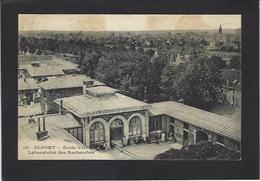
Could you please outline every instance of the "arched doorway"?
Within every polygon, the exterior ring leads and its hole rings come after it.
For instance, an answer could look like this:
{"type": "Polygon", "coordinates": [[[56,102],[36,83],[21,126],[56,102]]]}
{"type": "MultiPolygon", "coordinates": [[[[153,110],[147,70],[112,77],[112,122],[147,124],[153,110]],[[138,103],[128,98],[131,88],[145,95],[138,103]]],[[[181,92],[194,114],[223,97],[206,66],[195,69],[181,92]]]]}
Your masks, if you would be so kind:
{"type": "Polygon", "coordinates": [[[205,131],[199,130],[196,132],[196,143],[198,143],[202,141],[208,141],[208,137],[207,133],[203,132],[205,131]]]}
{"type": "Polygon", "coordinates": [[[93,123],[90,128],[90,146],[93,147],[97,144],[101,143],[105,141],[105,131],[104,124],[101,122],[95,122],[97,123],[93,123]]]}
{"type": "Polygon", "coordinates": [[[123,130],[123,121],[119,119],[116,119],[112,121],[110,125],[110,138],[111,142],[113,140],[122,140],[122,139],[124,135],[123,130]]]}
{"type": "Polygon", "coordinates": [[[136,116],[134,116],[129,122],[129,136],[141,136],[142,132],[142,125],[140,117],[136,116]]]}

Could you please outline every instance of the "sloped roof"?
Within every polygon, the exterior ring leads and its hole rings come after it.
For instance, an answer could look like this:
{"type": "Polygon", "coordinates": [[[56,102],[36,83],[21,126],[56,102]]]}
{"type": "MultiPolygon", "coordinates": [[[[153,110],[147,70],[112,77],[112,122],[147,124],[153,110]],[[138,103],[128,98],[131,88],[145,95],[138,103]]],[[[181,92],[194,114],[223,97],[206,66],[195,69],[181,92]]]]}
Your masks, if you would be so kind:
{"type": "Polygon", "coordinates": [[[126,96],[118,93],[117,93],[113,96],[104,98],[100,98],[88,96],[81,95],[79,96],[68,97],[55,100],[56,104],[60,104],[60,100],[63,100],[63,106],[68,110],[79,117],[84,117],[96,115],[101,115],[115,113],[121,112],[125,112],[137,110],[144,110],[149,108],[149,105],[146,103],[126,96]]]}
{"type": "MultiPolygon", "coordinates": [[[[53,77],[48,77],[48,80],[39,84],[40,87],[46,90],[60,89],[65,88],[70,88],[83,87],[83,80],[88,79],[92,80],[91,79],[85,75],[63,75],[65,76],[53,77]]],[[[94,81],[94,86],[106,85],[104,83],[96,81],[94,81]]]]}
{"type": "Polygon", "coordinates": [[[234,120],[235,121],[240,121],[241,119],[241,108],[230,106],[232,105],[218,105],[214,107],[209,111],[215,113],[216,113],[216,114],[228,117],[234,120]]]}
{"type": "Polygon", "coordinates": [[[233,119],[196,108],[172,101],[167,101],[169,102],[164,102],[156,103],[152,104],[152,108],[150,110],[151,115],[155,116],[158,115],[162,115],[164,114],[180,120],[191,124],[217,134],[230,138],[237,141],[241,141],[241,122],[240,120],[234,121],[233,119]]]}
{"type": "Polygon", "coordinates": [[[37,81],[32,78],[27,78],[25,79],[21,78],[19,79],[18,80],[18,91],[27,90],[34,90],[39,89],[39,87],[36,82],[37,81]]]}
{"type": "Polygon", "coordinates": [[[38,67],[34,67],[31,65],[24,65],[25,69],[27,70],[31,77],[46,76],[60,75],[64,75],[65,73],[63,72],[61,67],[57,66],[51,66],[47,64],[40,64],[40,66],[38,67]]]}

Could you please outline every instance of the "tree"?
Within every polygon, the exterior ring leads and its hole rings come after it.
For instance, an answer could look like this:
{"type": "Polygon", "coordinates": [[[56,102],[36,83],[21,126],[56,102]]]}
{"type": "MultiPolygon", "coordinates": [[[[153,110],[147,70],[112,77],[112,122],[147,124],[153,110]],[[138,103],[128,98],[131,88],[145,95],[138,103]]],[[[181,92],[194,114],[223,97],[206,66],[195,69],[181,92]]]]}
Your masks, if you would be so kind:
{"type": "Polygon", "coordinates": [[[166,67],[162,75],[162,80],[161,84],[162,92],[164,99],[172,99],[174,100],[183,99],[186,104],[196,107],[208,110],[209,109],[216,104],[224,102],[224,96],[221,87],[221,82],[220,71],[218,63],[214,58],[200,58],[186,64],[182,64],[172,69],[166,67]]]}
{"type": "Polygon", "coordinates": [[[239,56],[232,56],[231,60],[230,58],[229,68],[233,69],[240,70],[241,67],[240,58],[239,56]]]}
{"type": "Polygon", "coordinates": [[[81,67],[81,69],[84,73],[92,78],[96,77],[95,76],[95,69],[97,68],[99,61],[100,57],[101,59],[100,55],[99,55],[94,52],[90,53],[87,53],[83,59],[81,63],[80,69],[81,67]]]}

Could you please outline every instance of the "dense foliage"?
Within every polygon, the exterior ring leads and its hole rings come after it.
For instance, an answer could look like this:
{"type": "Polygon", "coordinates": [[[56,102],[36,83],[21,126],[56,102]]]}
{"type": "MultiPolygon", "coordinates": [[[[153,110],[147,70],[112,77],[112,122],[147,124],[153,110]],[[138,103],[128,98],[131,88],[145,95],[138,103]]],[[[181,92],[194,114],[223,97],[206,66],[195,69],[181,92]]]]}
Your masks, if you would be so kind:
{"type": "Polygon", "coordinates": [[[229,149],[223,146],[216,144],[214,145],[210,142],[201,142],[196,144],[188,146],[180,150],[172,149],[160,154],[155,157],[156,160],[167,159],[182,159],[180,160],[186,159],[190,160],[194,159],[203,160],[236,160],[240,159],[240,153],[236,151],[232,150],[229,149]]]}
{"type": "Polygon", "coordinates": [[[174,68],[170,67],[165,67],[162,75],[161,86],[161,94],[163,98],[167,100],[169,98],[174,100],[183,99],[186,104],[206,109],[210,108],[215,105],[224,101],[223,93],[221,88],[221,84],[220,69],[225,68],[225,62],[221,58],[217,57],[207,58],[203,57],[201,58],[195,59],[191,62],[188,62],[184,65],[180,65],[174,68]]]}
{"type": "MultiPolygon", "coordinates": [[[[220,57],[214,56],[210,58],[206,55],[199,53],[209,45],[208,41],[212,35],[204,33],[198,33],[192,32],[180,33],[174,36],[170,33],[142,35],[138,34],[123,33],[117,35],[113,33],[101,35],[97,34],[85,35],[81,32],[72,34],[58,33],[54,34],[48,33],[41,33],[36,36],[20,36],[19,41],[19,49],[20,53],[29,52],[39,54],[72,53],[79,56],[76,62],[80,65],[82,73],[105,83],[110,86],[120,90],[127,95],[142,100],[146,99],[150,102],[155,102],[165,100],[176,100],[183,99],[186,104],[205,109],[209,109],[216,104],[223,102],[223,94],[221,90],[220,69],[225,68],[226,64],[220,57]],[[172,56],[177,53],[190,54],[190,60],[184,63],[173,65],[168,64],[172,56]]],[[[234,42],[238,39],[235,35],[234,42]]]]}

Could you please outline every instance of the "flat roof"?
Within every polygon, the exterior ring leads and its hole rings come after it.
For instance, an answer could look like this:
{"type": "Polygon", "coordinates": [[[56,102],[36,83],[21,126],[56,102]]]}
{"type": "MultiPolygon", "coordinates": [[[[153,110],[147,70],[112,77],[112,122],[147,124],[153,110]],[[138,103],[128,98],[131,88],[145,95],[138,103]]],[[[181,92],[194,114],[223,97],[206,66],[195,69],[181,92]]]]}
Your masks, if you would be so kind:
{"type": "MultiPolygon", "coordinates": [[[[39,86],[45,90],[51,90],[55,89],[70,88],[83,87],[83,80],[87,79],[91,80],[93,80],[88,77],[85,76],[87,75],[73,75],[69,74],[71,75],[67,75],[55,77],[48,77],[48,80],[43,82],[39,83],[39,86]]],[[[104,83],[97,81],[94,80],[94,85],[92,86],[98,86],[105,85],[104,83]]]]}
{"type": "Polygon", "coordinates": [[[80,127],[81,125],[73,116],[72,114],[68,113],[64,114],[55,114],[46,116],[45,121],[46,121],[46,125],[52,125],[60,127],[65,129],[69,128],[80,127]]]}
{"type": "Polygon", "coordinates": [[[32,90],[36,90],[40,88],[39,87],[37,84],[36,80],[32,79],[34,78],[29,78],[23,79],[25,78],[19,78],[18,81],[18,91],[32,90]]]}
{"type": "Polygon", "coordinates": [[[234,121],[233,119],[213,113],[203,110],[196,108],[172,101],[166,101],[168,102],[153,103],[149,113],[153,116],[160,115],[167,115],[182,121],[204,129],[217,134],[230,138],[237,141],[241,141],[241,120],[234,121]]]}
{"type": "Polygon", "coordinates": [[[53,123],[52,124],[46,116],[46,129],[48,132],[49,137],[47,139],[40,141],[37,140],[36,133],[38,130],[38,124],[28,124],[28,117],[26,117],[18,119],[18,149],[18,159],[29,159],[27,160],[34,159],[40,159],[44,160],[53,159],[64,159],[68,158],[68,156],[61,158],[62,154],[61,155],[57,154],[28,154],[28,150],[26,151],[25,152],[22,148],[26,145],[30,145],[31,147],[30,151],[46,151],[46,149],[44,150],[34,149],[35,146],[39,146],[54,145],[55,147],[55,151],[65,151],[62,149],[63,145],[70,146],[84,146],[84,145],[59,125],[53,123]]]}
{"type": "Polygon", "coordinates": [[[100,98],[82,95],[57,99],[54,101],[58,104],[60,104],[60,100],[63,100],[63,107],[79,117],[86,117],[96,115],[100,115],[116,113],[121,112],[126,112],[138,110],[144,110],[149,108],[149,105],[146,103],[129,97],[118,93],[114,93],[116,94],[113,96],[100,98]]]}

